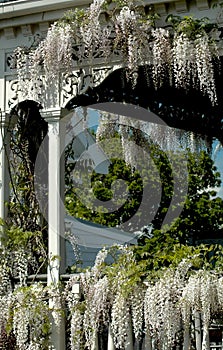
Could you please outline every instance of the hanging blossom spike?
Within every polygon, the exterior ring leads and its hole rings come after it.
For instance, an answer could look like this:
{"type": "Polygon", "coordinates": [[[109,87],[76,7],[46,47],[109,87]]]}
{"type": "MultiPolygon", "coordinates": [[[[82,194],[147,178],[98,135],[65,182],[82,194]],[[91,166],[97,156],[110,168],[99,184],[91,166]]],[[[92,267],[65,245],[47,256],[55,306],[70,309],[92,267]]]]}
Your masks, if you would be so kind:
{"type": "MultiPolygon", "coordinates": [[[[190,89],[192,86],[199,90],[210,99],[213,105],[217,103],[217,97],[215,84],[213,58],[219,56],[216,44],[210,40],[210,34],[201,29],[196,37],[192,35],[187,33],[181,21],[181,30],[177,29],[171,38],[169,30],[162,28],[154,28],[149,20],[144,18],[133,2],[128,2],[120,10],[118,6],[106,23],[101,20],[101,14],[104,10],[103,5],[107,2],[103,0],[95,0],[84,13],[82,22],[78,16],[70,20],[70,24],[63,20],[53,24],[49,30],[45,39],[29,54],[21,49],[17,51],[17,69],[20,87],[24,95],[39,99],[42,91],[49,91],[49,87],[54,88],[55,94],[64,73],[71,74],[73,69],[72,63],[73,46],[75,45],[75,61],[76,65],[84,63],[93,67],[94,61],[100,57],[103,62],[109,62],[120,53],[120,58],[126,69],[127,78],[133,82],[133,88],[137,81],[137,74],[139,66],[147,64],[152,65],[152,78],[155,88],[159,88],[165,82],[173,83],[178,88],[190,89]],[[38,78],[39,74],[44,77],[45,81],[41,83],[38,78]]],[[[186,26],[190,24],[189,20],[186,26]]]]}
{"type": "Polygon", "coordinates": [[[153,42],[152,47],[152,58],[153,66],[152,68],[153,80],[155,88],[160,88],[158,87],[162,86],[163,82],[170,79],[170,74],[169,69],[171,61],[171,47],[169,33],[166,29],[161,28],[157,28],[152,31],[153,42]]]}
{"type": "Polygon", "coordinates": [[[195,54],[197,73],[198,78],[198,82],[201,92],[209,97],[213,105],[217,103],[217,99],[214,74],[213,59],[212,54],[210,48],[209,38],[207,34],[205,32],[203,35],[198,37],[195,41],[195,54]]]}

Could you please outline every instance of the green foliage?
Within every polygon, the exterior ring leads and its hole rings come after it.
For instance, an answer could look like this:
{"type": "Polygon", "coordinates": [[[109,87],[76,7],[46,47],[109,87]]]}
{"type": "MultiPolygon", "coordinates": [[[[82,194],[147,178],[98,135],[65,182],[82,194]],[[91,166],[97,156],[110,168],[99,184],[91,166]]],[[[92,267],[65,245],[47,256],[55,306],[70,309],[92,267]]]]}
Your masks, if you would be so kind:
{"type": "Polygon", "coordinates": [[[222,215],[223,209],[223,200],[217,196],[216,188],[218,188],[221,184],[219,171],[217,172],[213,161],[206,152],[202,151],[199,155],[189,153],[188,165],[189,181],[188,192],[183,211],[170,230],[171,234],[178,235],[184,243],[190,243],[194,244],[206,238],[221,237],[221,233],[220,229],[223,223],[223,219],[222,215]]]}
{"type": "Polygon", "coordinates": [[[188,38],[192,40],[196,39],[197,36],[201,35],[205,32],[208,33],[212,30],[217,27],[216,24],[210,22],[209,18],[205,17],[201,18],[195,18],[192,16],[185,16],[183,17],[171,14],[167,16],[166,21],[167,23],[171,24],[174,30],[177,34],[185,34],[188,38]]]}
{"type": "MultiPolygon", "coordinates": [[[[125,194],[125,203],[119,210],[112,212],[107,205],[107,213],[102,206],[102,208],[93,206],[94,210],[91,209],[92,205],[92,193],[89,193],[86,189],[86,200],[89,196],[89,208],[82,203],[75,191],[75,186],[71,187],[67,190],[66,201],[66,207],[70,215],[105,225],[113,227],[119,225],[121,221],[125,222],[137,211],[142,195],[142,180],[138,172],[132,172],[131,167],[125,164],[124,160],[113,159],[111,166],[109,168],[109,175],[98,174],[93,172],[91,179],[91,182],[93,191],[93,195],[101,201],[105,203],[113,198],[112,183],[118,179],[124,180],[128,189],[125,194]]],[[[117,206],[123,199],[118,196],[116,200],[117,206]]],[[[123,195],[123,188],[119,190],[123,195]]]]}
{"type": "Polygon", "coordinates": [[[16,289],[13,294],[10,301],[6,326],[6,330],[9,335],[12,331],[15,335],[19,349],[22,345],[25,347],[27,343],[37,346],[42,349],[47,349],[50,344],[51,322],[51,318],[49,306],[48,307],[47,289],[40,284],[36,284],[26,287],[21,287],[16,289]],[[20,335],[21,327],[24,333],[20,335]]]}
{"type": "MultiPolygon", "coordinates": [[[[123,8],[121,7],[128,6],[130,4],[130,1],[128,0],[108,0],[104,2],[104,4],[105,8],[112,4],[114,4],[118,7],[123,8]]],[[[132,1],[131,1],[132,4],[134,2],[132,1]]]]}
{"type": "MultiPolygon", "coordinates": [[[[155,145],[147,142],[145,149],[152,161],[144,166],[145,160],[138,158],[137,163],[141,164],[140,169],[134,170],[121,159],[112,159],[108,174],[104,175],[93,172],[91,176],[91,184],[92,192],[85,188],[83,179],[83,188],[85,200],[83,204],[76,192],[75,184],[68,181],[73,168],[68,168],[67,177],[66,207],[70,215],[107,226],[115,227],[119,225],[126,230],[141,231],[143,227],[152,223],[154,230],[160,230],[168,210],[171,210],[172,215],[175,220],[171,227],[164,228],[174,237],[180,239],[181,243],[193,244],[205,238],[220,234],[220,229],[223,222],[222,214],[223,208],[223,200],[217,196],[216,189],[221,185],[220,175],[215,166],[213,161],[207,152],[203,151],[198,154],[189,151],[183,152],[163,152],[155,145]],[[115,195],[112,186],[118,179],[125,180],[125,189],[118,187],[117,191],[120,196],[115,195]],[[105,203],[105,208],[94,205],[92,196],[105,203]],[[181,189],[188,180],[188,186],[186,198],[181,189]],[[113,211],[110,205],[111,200],[116,203],[118,209],[113,211]],[[188,175],[184,173],[185,169],[181,164],[187,160],[188,175]],[[179,217],[177,210],[181,205],[183,209],[179,217]],[[143,194],[147,193],[142,206],[141,204],[143,194]],[[174,205],[170,206],[173,195],[175,199],[174,205]],[[128,227],[128,219],[132,224],[128,227]]],[[[143,235],[139,242],[143,245],[144,241],[143,235]]]]}
{"type": "MultiPolygon", "coordinates": [[[[104,175],[93,172],[91,175],[91,192],[85,184],[86,179],[82,177],[83,184],[81,188],[82,192],[81,198],[83,198],[83,190],[85,200],[83,204],[79,197],[74,183],[70,181],[73,169],[75,169],[75,163],[68,163],[66,167],[66,207],[70,215],[105,225],[114,227],[121,224],[124,229],[129,230],[128,224],[124,224],[133,217],[135,218],[134,225],[132,221],[130,230],[134,231],[139,230],[155,216],[156,228],[160,228],[173,194],[173,176],[170,163],[168,158],[168,154],[160,150],[159,146],[146,142],[146,147],[144,141],[144,135],[137,135],[138,141],[143,143],[142,146],[148,154],[145,160],[143,155],[138,155],[137,164],[137,169],[133,169],[130,165],[126,164],[120,152],[121,145],[117,134],[117,158],[111,159],[111,163],[108,174],[104,175]],[[100,207],[94,204],[94,197],[106,204],[100,207]],[[162,193],[161,203],[159,208],[159,197],[162,193]],[[147,195],[143,198],[143,205],[141,206],[143,193],[147,195]],[[115,191],[111,185],[117,184],[115,191]],[[116,206],[116,210],[112,210],[114,203],[116,206]],[[118,183],[117,180],[122,180],[122,183],[118,183]],[[123,186],[123,180],[125,183],[125,189],[123,186]]],[[[183,157],[179,152],[174,157],[171,154],[171,158],[176,158],[176,162],[175,167],[179,167],[179,184],[184,180],[184,176],[181,176],[181,162],[183,157]]],[[[109,143],[105,143],[104,151],[106,152],[106,147],[113,148],[113,154],[116,154],[115,146],[109,143]]],[[[68,146],[66,157],[73,157],[72,147],[68,146]]],[[[183,197],[177,200],[182,201],[183,197]]],[[[86,178],[90,175],[86,173],[86,178]]]]}
{"type": "Polygon", "coordinates": [[[19,280],[18,282],[22,285],[24,284],[28,274],[36,274],[46,269],[47,257],[46,249],[41,231],[34,232],[30,231],[24,231],[20,228],[7,226],[2,220],[0,228],[2,233],[0,243],[0,294],[3,295],[14,287],[15,280],[19,280]]]}
{"type": "MultiPolygon", "coordinates": [[[[119,209],[114,211],[108,205],[106,210],[96,204],[92,203],[92,193],[83,192],[90,207],[83,204],[78,196],[74,185],[69,182],[69,175],[73,170],[72,165],[67,171],[66,208],[71,215],[108,226],[116,227],[130,220],[133,216],[138,218],[130,230],[141,230],[143,225],[152,221],[154,230],[150,239],[143,237],[139,246],[131,247],[121,252],[113,247],[110,252],[114,259],[114,263],[109,267],[104,264],[100,266],[102,276],[106,275],[111,283],[117,287],[121,284],[122,293],[126,296],[131,288],[146,280],[154,280],[161,275],[166,273],[168,269],[176,269],[185,258],[191,263],[191,270],[201,269],[222,271],[223,265],[223,249],[221,245],[206,245],[192,246],[187,243],[199,243],[205,232],[210,234],[214,232],[219,233],[219,229],[223,223],[222,213],[223,209],[223,203],[222,199],[215,197],[217,192],[213,189],[220,185],[219,174],[208,154],[204,152],[198,155],[187,152],[189,178],[189,185],[186,199],[179,194],[175,206],[185,202],[184,209],[173,225],[164,233],[161,229],[162,223],[169,208],[174,189],[174,176],[167,153],[161,151],[156,145],[148,144],[147,149],[152,160],[151,166],[147,168],[143,167],[143,159],[140,160],[142,164],[141,171],[132,168],[122,160],[116,158],[112,159],[108,175],[103,175],[93,172],[91,176],[92,191],[94,196],[102,202],[107,203],[113,199],[119,209]],[[126,188],[122,197],[115,194],[112,188],[113,183],[120,179],[125,182],[126,188]],[[147,194],[145,208],[140,208],[143,192],[147,194]],[[154,202],[154,197],[160,190],[161,198],[159,203],[154,202]]],[[[12,184],[15,188],[13,199],[9,204],[11,222],[19,224],[19,227],[1,225],[5,235],[2,239],[0,250],[0,272],[1,296],[10,291],[14,286],[9,286],[9,282],[13,282],[16,274],[20,274],[20,284],[23,284],[27,273],[39,272],[42,265],[47,260],[42,234],[37,228],[40,221],[34,194],[33,168],[35,157],[30,140],[24,133],[24,126],[21,122],[12,134],[12,144],[14,148],[15,161],[12,176],[12,184]]],[[[37,331],[37,340],[43,339],[43,348],[47,346],[50,330],[49,309],[47,305],[48,297],[42,289],[38,293],[32,286],[19,288],[14,292],[9,312],[7,331],[11,332],[13,328],[13,323],[19,313],[29,314],[27,326],[37,331]]],[[[184,34],[192,40],[204,32],[208,33],[215,27],[207,18],[195,19],[190,16],[181,17],[171,15],[167,19],[177,34],[184,34]]],[[[78,29],[79,25],[88,21],[87,10],[77,9],[65,13],[64,17],[57,24],[62,26],[70,23],[73,30],[78,29]]],[[[179,189],[184,179],[181,173],[182,154],[177,153],[170,156],[174,159],[174,170],[179,174],[177,180],[179,189]]],[[[130,4],[125,0],[108,1],[106,7],[113,3],[118,9],[130,4]]],[[[140,18],[139,25],[148,19],[155,26],[156,15],[146,17],[145,15],[140,18]]],[[[80,313],[85,306],[83,301],[80,305],[80,313]]],[[[118,194],[123,189],[119,184],[117,188],[118,194]]],[[[52,261],[60,257],[54,256],[52,261]]],[[[34,145],[36,140],[33,134],[34,145]]],[[[172,207],[173,213],[176,208],[172,207]]]]}
{"type": "MultiPolygon", "coordinates": [[[[95,270],[98,278],[102,278],[107,277],[109,281],[109,288],[115,291],[119,290],[126,299],[128,298],[134,288],[145,282],[154,283],[159,279],[179,269],[180,265],[188,266],[188,271],[186,271],[185,280],[198,271],[213,271],[220,275],[222,274],[223,262],[223,249],[222,245],[212,244],[213,245],[202,244],[198,246],[190,246],[181,244],[178,240],[173,238],[167,234],[161,234],[160,231],[156,231],[152,239],[147,239],[144,246],[131,246],[127,247],[113,246],[108,249],[108,253],[112,258],[113,262],[108,264],[102,262],[98,268],[94,266],[91,270],[92,276],[92,283],[95,282],[95,270]]],[[[84,308],[84,303],[81,304],[84,308]]]]}
{"type": "Polygon", "coordinates": [[[129,288],[143,281],[147,280],[151,281],[163,276],[170,269],[177,269],[182,261],[187,261],[191,272],[199,270],[207,270],[211,271],[215,270],[216,273],[221,273],[223,266],[223,249],[222,245],[214,244],[209,245],[205,244],[201,244],[198,246],[191,246],[180,244],[178,241],[167,234],[164,235],[157,231],[152,239],[147,239],[144,246],[133,246],[121,251],[119,247],[113,247],[109,249],[109,253],[114,257],[115,255],[114,262],[110,265],[104,265],[102,275],[106,274],[113,283],[122,284],[123,293],[128,293],[129,288]]]}
{"type": "Polygon", "coordinates": [[[74,8],[76,9],[69,10],[65,12],[58,22],[58,25],[61,26],[66,26],[67,24],[71,25],[71,26],[73,30],[77,29],[83,21],[87,20],[86,19],[86,10],[84,9],[74,8]]]}
{"type": "Polygon", "coordinates": [[[113,289],[116,290],[119,288],[124,296],[127,297],[132,288],[140,282],[145,278],[147,273],[146,270],[146,264],[143,263],[143,260],[140,264],[135,260],[134,255],[131,254],[131,250],[125,251],[119,254],[117,259],[111,266],[105,267],[104,272],[113,286],[113,289]]]}
{"type": "Polygon", "coordinates": [[[214,269],[219,272],[221,271],[223,262],[223,248],[221,244],[201,244],[197,246],[193,246],[180,243],[179,239],[174,238],[170,233],[163,233],[155,230],[154,235],[151,239],[146,239],[144,245],[135,246],[133,249],[138,264],[143,266],[147,275],[152,278],[163,273],[167,268],[177,268],[182,260],[187,259],[192,265],[192,269],[198,270],[199,269],[212,270],[214,269]]]}
{"type": "Polygon", "coordinates": [[[30,244],[34,246],[33,242],[42,238],[40,232],[24,231],[21,228],[17,227],[7,227],[7,226],[1,219],[1,225],[4,232],[3,238],[2,236],[1,239],[1,243],[10,250],[14,250],[19,248],[23,248],[24,249],[30,244]]]}
{"type": "Polygon", "coordinates": [[[143,0],[105,0],[102,5],[102,8],[106,10],[110,8],[120,9],[126,6],[131,6],[129,7],[135,8],[141,6],[145,5],[144,4],[143,0]]]}
{"type": "MultiPolygon", "coordinates": [[[[191,15],[181,17],[173,14],[169,14],[166,19],[166,22],[171,25],[174,30],[178,34],[183,33],[193,40],[199,35],[205,32],[208,33],[215,28],[217,28],[217,23],[212,23],[208,17],[196,18],[191,15]]],[[[88,16],[89,8],[85,9],[76,8],[65,12],[62,18],[58,21],[58,25],[64,25],[68,24],[77,29],[79,25],[83,24],[83,22],[88,22],[88,16]]],[[[103,3],[101,8],[101,12],[105,11],[109,12],[110,16],[117,14],[117,10],[121,10],[123,7],[128,6],[134,10],[138,9],[144,5],[143,1],[115,0],[108,0],[103,3]]],[[[152,7],[149,7],[149,13],[145,13],[139,10],[140,15],[139,19],[139,23],[142,22],[147,21],[151,22],[151,26],[155,27],[156,20],[160,18],[159,14],[155,13],[154,12],[152,7]]]]}

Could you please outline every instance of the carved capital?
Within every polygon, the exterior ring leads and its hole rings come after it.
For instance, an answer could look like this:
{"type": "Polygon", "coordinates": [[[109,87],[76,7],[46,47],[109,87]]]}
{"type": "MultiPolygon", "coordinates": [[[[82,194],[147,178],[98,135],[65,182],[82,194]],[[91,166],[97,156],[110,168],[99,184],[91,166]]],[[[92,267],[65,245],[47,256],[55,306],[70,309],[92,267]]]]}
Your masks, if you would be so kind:
{"type": "Polygon", "coordinates": [[[162,16],[162,15],[166,15],[167,13],[167,12],[166,8],[165,3],[158,3],[154,4],[155,13],[156,12],[162,16]]]}
{"type": "Polygon", "coordinates": [[[15,32],[13,27],[8,27],[10,28],[4,28],[4,34],[7,39],[14,39],[15,37],[15,32]]]}
{"type": "Polygon", "coordinates": [[[46,34],[49,28],[49,22],[42,22],[40,23],[39,24],[39,29],[42,34],[46,34]]]}
{"type": "Polygon", "coordinates": [[[55,123],[59,122],[69,111],[67,109],[63,108],[51,108],[44,110],[40,111],[40,113],[41,115],[48,124],[55,123]]]}
{"type": "Polygon", "coordinates": [[[32,36],[33,32],[32,34],[32,29],[31,25],[23,25],[22,27],[21,25],[21,30],[23,35],[26,36],[32,36]]]}
{"type": "Polygon", "coordinates": [[[200,10],[205,10],[209,9],[209,4],[207,0],[196,0],[197,8],[200,10]]]}
{"type": "Polygon", "coordinates": [[[182,1],[176,1],[175,4],[175,8],[178,13],[188,12],[186,11],[188,11],[187,2],[184,0],[180,0],[182,1]]]}

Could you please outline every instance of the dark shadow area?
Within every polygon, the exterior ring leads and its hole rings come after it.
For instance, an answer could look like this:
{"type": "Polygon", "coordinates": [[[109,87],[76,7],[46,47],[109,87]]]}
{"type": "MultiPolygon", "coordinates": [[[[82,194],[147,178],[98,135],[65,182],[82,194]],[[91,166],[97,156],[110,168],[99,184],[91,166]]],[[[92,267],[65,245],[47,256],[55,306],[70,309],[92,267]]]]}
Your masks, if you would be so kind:
{"type": "Polygon", "coordinates": [[[160,117],[168,126],[188,131],[192,131],[198,134],[204,135],[210,139],[217,138],[223,143],[223,104],[222,75],[219,64],[216,68],[216,83],[218,99],[218,104],[213,106],[208,97],[203,95],[198,91],[194,89],[187,91],[183,89],[177,89],[164,82],[162,87],[156,90],[150,81],[151,71],[151,67],[141,67],[139,70],[137,83],[135,87],[132,86],[132,82],[127,80],[125,72],[123,68],[117,70],[112,73],[98,86],[94,88],[89,88],[85,94],[78,95],[69,101],[66,107],[69,111],[78,106],[88,106],[96,103],[113,102],[123,102],[140,106],[151,111],[160,117]]]}

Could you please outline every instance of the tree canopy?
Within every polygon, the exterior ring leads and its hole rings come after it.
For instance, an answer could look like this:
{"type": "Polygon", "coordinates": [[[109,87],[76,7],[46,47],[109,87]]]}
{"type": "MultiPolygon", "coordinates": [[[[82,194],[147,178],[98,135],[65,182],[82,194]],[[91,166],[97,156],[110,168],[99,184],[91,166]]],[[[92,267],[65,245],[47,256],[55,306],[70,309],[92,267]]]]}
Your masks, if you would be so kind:
{"type": "Polygon", "coordinates": [[[83,203],[76,190],[78,185],[75,181],[79,175],[77,174],[71,178],[72,171],[76,168],[74,162],[67,167],[66,200],[66,207],[70,215],[107,226],[123,228],[128,231],[141,232],[141,243],[152,227],[153,231],[161,230],[167,212],[171,209],[173,220],[166,230],[183,243],[195,244],[203,239],[208,238],[220,237],[221,228],[223,223],[222,213],[223,207],[223,200],[217,194],[221,182],[220,175],[210,155],[204,150],[199,153],[192,152],[188,149],[182,153],[182,151],[169,151],[165,152],[152,142],[148,142],[145,148],[149,155],[150,163],[145,165],[145,159],[138,160],[139,168],[133,168],[122,159],[112,158],[108,174],[101,174],[91,171],[82,177],[82,188],[85,192],[86,201],[83,203]],[[83,185],[89,175],[93,192],[83,185]],[[187,159],[187,174],[183,173],[182,162],[187,159]],[[187,193],[182,193],[182,187],[187,180],[188,184],[187,193]],[[181,205],[182,211],[178,217],[177,211],[181,205]],[[175,195],[174,203],[170,202],[175,195]],[[115,191],[112,185],[116,184],[115,191]],[[97,200],[101,201],[99,206],[97,200]],[[117,180],[122,180],[120,184],[117,180]],[[116,204],[116,209],[112,208],[116,204]]]}

